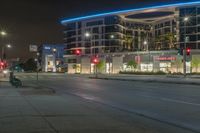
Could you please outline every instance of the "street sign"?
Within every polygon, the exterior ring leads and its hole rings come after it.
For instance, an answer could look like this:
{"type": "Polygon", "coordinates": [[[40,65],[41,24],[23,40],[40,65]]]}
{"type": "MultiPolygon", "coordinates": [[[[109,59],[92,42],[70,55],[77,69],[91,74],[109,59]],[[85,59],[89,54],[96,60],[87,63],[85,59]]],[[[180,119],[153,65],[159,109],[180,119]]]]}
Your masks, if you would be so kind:
{"type": "Polygon", "coordinates": [[[38,46],[36,45],[29,45],[29,51],[32,52],[37,52],[38,50],[38,46]]]}

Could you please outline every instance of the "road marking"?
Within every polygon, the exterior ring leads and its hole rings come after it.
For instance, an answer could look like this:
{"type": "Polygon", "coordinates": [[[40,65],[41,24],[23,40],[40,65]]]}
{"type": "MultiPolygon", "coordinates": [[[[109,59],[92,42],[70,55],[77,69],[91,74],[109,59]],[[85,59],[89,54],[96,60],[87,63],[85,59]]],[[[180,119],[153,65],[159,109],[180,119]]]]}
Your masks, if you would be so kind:
{"type": "Polygon", "coordinates": [[[165,101],[174,102],[184,104],[192,105],[196,106],[200,106],[200,104],[198,103],[194,103],[180,100],[173,99],[167,98],[158,98],[155,96],[150,96],[138,94],[135,95],[146,97],[149,98],[162,100],[165,101]]]}
{"type": "Polygon", "coordinates": [[[160,98],[163,100],[173,102],[179,103],[192,105],[199,106],[200,106],[200,104],[196,103],[193,103],[179,100],[172,99],[166,98],[160,98]]]}

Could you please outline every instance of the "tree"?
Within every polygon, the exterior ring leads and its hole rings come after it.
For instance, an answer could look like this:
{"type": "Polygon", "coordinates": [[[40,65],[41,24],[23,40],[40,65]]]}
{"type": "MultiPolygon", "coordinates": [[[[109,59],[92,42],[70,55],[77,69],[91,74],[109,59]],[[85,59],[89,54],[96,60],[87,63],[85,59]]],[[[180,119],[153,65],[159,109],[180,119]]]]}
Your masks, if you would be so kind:
{"type": "Polygon", "coordinates": [[[170,33],[167,33],[163,35],[158,36],[155,38],[156,48],[157,49],[164,49],[162,48],[167,49],[175,48],[175,46],[176,38],[174,33],[168,32],[170,33]]]}
{"type": "Polygon", "coordinates": [[[125,48],[126,50],[130,50],[133,49],[133,45],[132,47],[133,43],[133,37],[130,35],[126,35],[124,40],[125,42],[125,48]]]}
{"type": "Polygon", "coordinates": [[[104,60],[100,60],[98,64],[96,65],[97,69],[100,73],[104,70],[105,66],[105,61],[104,60]]]}
{"type": "Polygon", "coordinates": [[[175,44],[176,40],[174,33],[170,33],[172,32],[165,34],[164,36],[165,38],[165,40],[168,44],[170,49],[171,48],[175,48],[175,44]]]}
{"type": "Polygon", "coordinates": [[[200,64],[200,57],[196,56],[193,56],[192,61],[192,67],[195,67],[197,73],[198,69],[198,68],[200,64]]]}
{"type": "Polygon", "coordinates": [[[37,69],[37,64],[33,58],[31,58],[29,59],[25,62],[23,66],[24,68],[23,67],[24,71],[36,71],[37,69]]]}
{"type": "Polygon", "coordinates": [[[161,48],[162,43],[163,39],[163,37],[161,36],[156,36],[155,41],[156,46],[155,46],[157,50],[160,50],[161,48]]]}
{"type": "Polygon", "coordinates": [[[129,67],[131,67],[131,70],[135,69],[137,66],[137,62],[136,64],[135,60],[132,60],[128,62],[127,65],[129,67]]]}

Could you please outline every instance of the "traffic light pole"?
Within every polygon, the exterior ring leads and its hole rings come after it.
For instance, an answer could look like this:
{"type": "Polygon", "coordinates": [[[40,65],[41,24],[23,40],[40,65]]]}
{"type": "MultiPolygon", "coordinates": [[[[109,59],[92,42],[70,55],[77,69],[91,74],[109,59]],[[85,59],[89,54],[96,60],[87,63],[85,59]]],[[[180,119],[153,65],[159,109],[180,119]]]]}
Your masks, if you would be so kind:
{"type": "Polygon", "coordinates": [[[184,47],[183,58],[183,69],[184,77],[186,77],[186,43],[184,43],[184,47]]]}
{"type": "Polygon", "coordinates": [[[186,22],[184,22],[184,44],[183,57],[183,72],[185,78],[186,76],[186,22]]]}

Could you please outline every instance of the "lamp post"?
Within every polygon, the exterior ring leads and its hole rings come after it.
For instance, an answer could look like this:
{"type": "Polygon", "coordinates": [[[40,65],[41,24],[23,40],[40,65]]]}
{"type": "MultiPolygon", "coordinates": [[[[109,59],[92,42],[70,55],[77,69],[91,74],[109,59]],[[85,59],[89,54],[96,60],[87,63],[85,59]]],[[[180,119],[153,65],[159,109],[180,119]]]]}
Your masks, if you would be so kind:
{"type": "Polygon", "coordinates": [[[40,53],[38,51],[36,54],[37,57],[35,61],[36,61],[37,65],[37,73],[36,78],[38,83],[39,76],[38,72],[39,70],[39,66],[38,68],[39,64],[39,57],[40,53]]]}
{"type": "MultiPolygon", "coordinates": [[[[8,34],[4,31],[0,31],[0,34],[3,42],[3,38],[8,34]]],[[[4,59],[4,51],[5,49],[3,44],[2,46],[1,53],[2,51],[1,55],[2,53],[1,58],[3,61],[4,59]]]]}
{"type": "Polygon", "coordinates": [[[186,24],[189,20],[189,17],[186,17],[183,19],[184,23],[184,45],[183,58],[183,69],[184,77],[186,77],[186,40],[187,42],[186,37],[186,24]]]}
{"type": "Polygon", "coordinates": [[[147,49],[146,49],[148,52],[148,64],[147,69],[149,72],[150,59],[150,54],[149,45],[147,41],[145,40],[143,44],[145,45],[147,49]]]}
{"type": "Polygon", "coordinates": [[[10,44],[6,44],[8,45],[3,45],[2,48],[2,62],[5,58],[6,60],[5,48],[9,48],[8,49],[12,48],[12,45],[10,44]]]}
{"type": "Polygon", "coordinates": [[[110,39],[114,39],[116,37],[114,35],[110,35],[109,39],[109,75],[111,72],[110,66],[111,62],[111,53],[110,55],[111,52],[111,48],[110,50],[111,46],[111,40],[110,39]]]}
{"type": "MultiPolygon", "coordinates": [[[[91,36],[92,35],[88,32],[87,31],[84,35],[86,39],[90,38],[91,36]]],[[[91,46],[90,49],[90,55],[92,53],[91,50],[91,46]]],[[[90,43],[93,43],[91,41],[90,41],[90,43]]],[[[91,44],[90,44],[90,45],[91,45],[91,44]]]]}
{"type": "MultiPolygon", "coordinates": [[[[90,60],[94,59],[93,58],[92,55],[93,57],[93,50],[92,43],[92,39],[90,39],[90,60]]],[[[87,39],[91,37],[91,34],[88,32],[86,32],[84,36],[85,36],[86,40],[87,39]]],[[[97,66],[95,64],[95,69],[97,69],[97,66]]],[[[93,70],[94,70],[94,69],[93,68],[93,70]]],[[[94,71],[94,73],[95,73],[95,72],[94,71]]]]}
{"type": "Polygon", "coordinates": [[[1,31],[0,33],[2,36],[6,36],[8,34],[4,31],[1,31]]]}
{"type": "Polygon", "coordinates": [[[54,72],[56,72],[56,55],[57,49],[55,48],[52,49],[54,60],[54,72]]]}

